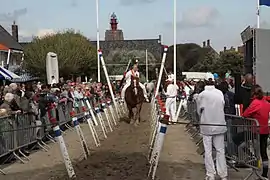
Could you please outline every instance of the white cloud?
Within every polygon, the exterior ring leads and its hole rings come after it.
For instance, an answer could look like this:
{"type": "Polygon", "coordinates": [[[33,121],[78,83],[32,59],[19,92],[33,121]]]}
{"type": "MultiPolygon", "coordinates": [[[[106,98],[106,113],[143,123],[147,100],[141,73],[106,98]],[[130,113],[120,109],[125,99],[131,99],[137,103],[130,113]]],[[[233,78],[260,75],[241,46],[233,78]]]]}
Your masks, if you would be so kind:
{"type": "Polygon", "coordinates": [[[40,29],[36,31],[29,31],[22,29],[19,28],[19,39],[21,42],[26,41],[30,41],[34,38],[32,37],[37,37],[41,38],[47,35],[55,34],[56,32],[55,30],[51,29],[40,29]]]}
{"type": "MultiPolygon", "coordinates": [[[[177,27],[180,28],[190,29],[191,28],[208,27],[212,27],[214,26],[219,15],[220,15],[217,9],[215,8],[204,6],[200,7],[198,7],[193,9],[189,9],[182,14],[182,16],[181,20],[177,22],[177,27]]],[[[172,26],[172,22],[166,23],[165,22],[165,26],[169,27],[172,26]]]]}
{"type": "Polygon", "coordinates": [[[26,37],[30,37],[34,35],[29,31],[21,30],[20,30],[20,28],[18,32],[19,36],[26,37]]]}
{"type": "Polygon", "coordinates": [[[36,36],[40,38],[41,38],[47,35],[51,35],[57,33],[52,29],[40,29],[40,31],[39,29],[35,35],[36,36]]]}
{"type": "Polygon", "coordinates": [[[219,15],[219,13],[217,9],[210,7],[198,7],[200,8],[191,9],[184,13],[183,14],[182,19],[179,23],[180,26],[188,28],[199,27],[211,26],[214,25],[216,19],[219,15]]]}

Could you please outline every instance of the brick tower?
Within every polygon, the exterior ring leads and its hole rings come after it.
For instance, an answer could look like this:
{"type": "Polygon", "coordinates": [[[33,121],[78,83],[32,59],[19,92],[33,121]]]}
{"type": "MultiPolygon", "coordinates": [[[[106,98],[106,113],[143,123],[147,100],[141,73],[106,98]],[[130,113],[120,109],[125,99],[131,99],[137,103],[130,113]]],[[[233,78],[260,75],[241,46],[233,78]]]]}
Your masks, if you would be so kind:
{"type": "Polygon", "coordinates": [[[106,30],[105,35],[105,41],[123,40],[124,40],[123,33],[123,31],[119,29],[118,28],[118,22],[117,17],[114,12],[111,16],[110,21],[110,28],[111,26],[110,30],[106,30]]]}

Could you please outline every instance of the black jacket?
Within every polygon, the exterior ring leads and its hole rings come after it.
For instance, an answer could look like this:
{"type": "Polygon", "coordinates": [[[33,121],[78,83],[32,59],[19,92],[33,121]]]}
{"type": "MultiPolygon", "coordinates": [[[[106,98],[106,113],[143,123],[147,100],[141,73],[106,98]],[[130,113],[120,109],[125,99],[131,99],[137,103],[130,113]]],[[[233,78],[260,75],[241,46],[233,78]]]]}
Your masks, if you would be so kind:
{"type": "Polygon", "coordinates": [[[243,103],[243,111],[250,105],[251,101],[251,91],[252,85],[248,84],[243,84],[242,86],[241,84],[240,93],[240,99],[242,105],[243,103]]]}

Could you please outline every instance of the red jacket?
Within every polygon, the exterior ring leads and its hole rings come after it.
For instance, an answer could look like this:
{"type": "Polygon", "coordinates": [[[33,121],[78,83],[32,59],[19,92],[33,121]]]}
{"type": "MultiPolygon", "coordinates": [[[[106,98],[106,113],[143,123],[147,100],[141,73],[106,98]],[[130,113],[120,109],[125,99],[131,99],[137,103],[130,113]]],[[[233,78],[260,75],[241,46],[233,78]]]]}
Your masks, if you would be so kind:
{"type": "Polygon", "coordinates": [[[269,131],[268,122],[270,110],[270,105],[266,100],[262,99],[263,100],[255,99],[254,99],[246,110],[244,111],[243,116],[244,117],[253,118],[257,120],[260,126],[260,134],[269,134],[269,131]]]}

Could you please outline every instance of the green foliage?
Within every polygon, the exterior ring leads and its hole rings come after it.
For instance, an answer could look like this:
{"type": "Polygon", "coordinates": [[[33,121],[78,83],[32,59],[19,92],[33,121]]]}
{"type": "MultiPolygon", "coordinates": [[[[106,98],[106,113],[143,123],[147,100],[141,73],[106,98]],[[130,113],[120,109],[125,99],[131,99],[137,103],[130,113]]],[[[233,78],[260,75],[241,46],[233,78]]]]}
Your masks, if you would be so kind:
{"type": "Polygon", "coordinates": [[[134,59],[136,57],[132,54],[124,53],[118,53],[116,54],[115,54],[112,60],[113,63],[116,64],[122,64],[124,65],[107,66],[109,74],[112,75],[122,75],[125,71],[127,67],[128,63],[130,59],[134,59]]]}
{"type": "MultiPolygon", "coordinates": [[[[202,59],[204,58],[205,52],[204,48],[202,48],[198,45],[193,43],[188,43],[186,44],[179,44],[176,46],[177,52],[176,50],[177,56],[177,70],[180,71],[187,71],[195,65],[202,59]]],[[[173,59],[174,55],[173,46],[170,46],[167,55],[166,62],[166,66],[165,66],[168,71],[172,71],[173,69],[173,59]]]]}
{"type": "Polygon", "coordinates": [[[211,72],[215,71],[215,65],[218,60],[216,54],[212,51],[208,51],[207,53],[206,51],[204,58],[201,60],[190,69],[189,71],[200,72],[211,72]]]}
{"type": "MultiPolygon", "coordinates": [[[[134,52],[129,52],[124,51],[114,54],[114,55],[112,59],[112,64],[117,64],[115,65],[107,65],[107,68],[109,75],[123,75],[127,67],[129,60],[131,60],[131,64],[133,64],[136,58],[137,59],[138,57],[139,61],[139,65],[140,78],[140,82],[145,82],[146,80],[145,73],[146,75],[146,66],[144,65],[140,65],[145,63],[143,57],[144,55],[145,57],[144,51],[143,53],[139,55],[134,52]],[[124,64],[122,65],[117,65],[119,64],[124,64]]],[[[154,79],[156,78],[152,76],[155,76],[155,69],[152,64],[148,68],[149,73],[149,77],[150,79],[154,79]]],[[[104,78],[101,80],[105,80],[105,75],[104,78]]]]}
{"type": "MultiPolygon", "coordinates": [[[[215,52],[211,47],[203,48],[196,44],[190,43],[186,44],[177,44],[177,74],[181,71],[205,72],[219,73],[219,76],[223,77],[227,71],[231,71],[232,74],[237,73],[242,73],[243,67],[243,56],[238,52],[231,50],[223,52],[220,55],[215,52]]],[[[165,68],[169,71],[173,71],[173,46],[170,46],[168,51],[165,68]]]]}
{"type": "Polygon", "coordinates": [[[216,62],[215,67],[215,72],[219,74],[219,75],[223,77],[228,70],[231,71],[232,74],[236,73],[240,73],[240,75],[243,71],[243,55],[236,51],[231,50],[220,53],[219,61],[216,62]]]}
{"type": "Polygon", "coordinates": [[[69,77],[71,74],[77,76],[82,75],[86,75],[90,76],[93,72],[96,73],[97,56],[95,48],[91,45],[88,39],[81,34],[76,32],[72,30],[66,30],[68,31],[59,32],[53,35],[49,35],[42,38],[34,38],[32,42],[27,45],[24,50],[25,56],[24,64],[26,69],[35,75],[44,78],[46,77],[46,56],[48,52],[55,52],[58,56],[58,60],[59,72],[60,76],[65,77],[69,77]]]}
{"type": "Polygon", "coordinates": [[[230,70],[232,74],[237,73],[242,73],[243,67],[243,57],[239,52],[231,50],[228,51],[223,52],[218,56],[216,56],[216,54],[214,52],[210,51],[205,55],[204,59],[199,62],[194,66],[190,69],[190,71],[203,72],[208,72],[217,73],[220,75],[218,76],[224,77],[226,72],[230,70]]]}

